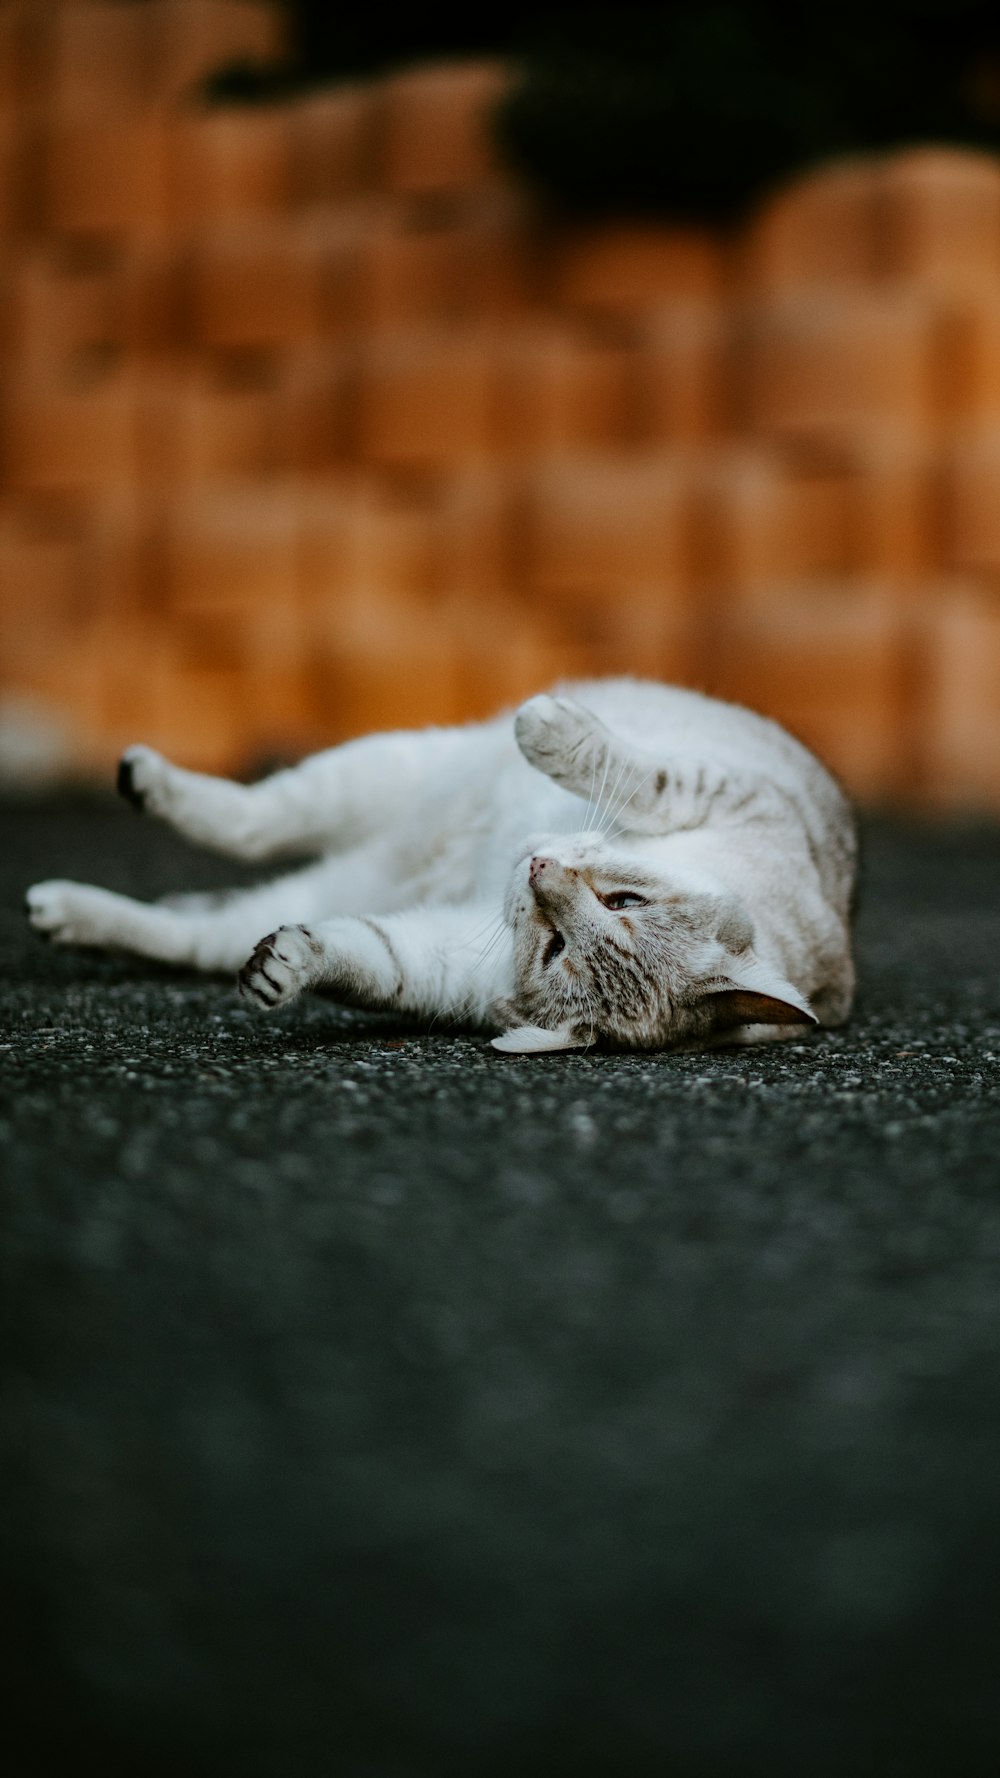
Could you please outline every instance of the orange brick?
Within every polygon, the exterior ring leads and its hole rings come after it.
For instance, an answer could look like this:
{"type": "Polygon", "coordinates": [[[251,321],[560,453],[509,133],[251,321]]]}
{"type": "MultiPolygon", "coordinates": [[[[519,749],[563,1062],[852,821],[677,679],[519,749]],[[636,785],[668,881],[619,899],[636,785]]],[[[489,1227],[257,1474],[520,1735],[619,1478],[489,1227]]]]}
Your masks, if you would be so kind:
{"type": "Polygon", "coordinates": [[[907,278],[948,291],[995,287],[1000,274],[1000,167],[994,157],[955,149],[931,148],[910,150],[890,157],[879,177],[880,249],[882,268],[892,278],[907,278]]]}
{"type": "Polygon", "coordinates": [[[37,25],[39,16],[36,9],[10,1],[0,9],[0,115],[12,111],[15,106],[37,95],[36,83],[31,80],[32,55],[30,38],[38,33],[32,31],[32,24],[37,25]]]}
{"type": "Polygon", "coordinates": [[[449,607],[470,605],[478,610],[487,600],[506,608],[523,576],[524,563],[515,486],[509,477],[486,468],[455,472],[433,506],[432,602],[449,607]]]}
{"type": "Polygon", "coordinates": [[[39,219],[44,215],[46,200],[46,137],[49,116],[41,105],[21,108],[10,117],[14,129],[7,135],[6,158],[6,190],[4,200],[7,213],[7,233],[16,240],[18,236],[26,242],[38,239],[39,219]]]}
{"type": "Polygon", "coordinates": [[[844,475],[792,467],[763,450],[732,449],[712,455],[698,474],[699,562],[707,584],[722,589],[729,599],[748,606],[767,605],[782,586],[794,585],[809,576],[827,577],[847,569],[849,545],[849,489],[844,475]]]}
{"type": "MultiPolygon", "coordinates": [[[[524,602],[508,600],[495,604],[489,622],[523,637],[526,623],[535,644],[541,646],[550,665],[540,675],[535,690],[570,676],[628,674],[696,684],[701,677],[702,637],[695,607],[665,599],[662,583],[644,584],[633,581],[616,596],[590,596],[586,590],[569,595],[557,588],[524,602]]],[[[478,603],[465,612],[466,624],[480,625],[483,617],[478,603]]],[[[482,679],[488,671],[488,661],[478,668],[482,679]]]]}
{"type": "Polygon", "coordinates": [[[563,680],[584,677],[600,670],[600,654],[592,647],[565,639],[556,623],[536,612],[502,607],[471,608],[455,631],[461,670],[459,718],[463,720],[487,718],[503,707],[512,710],[524,699],[563,680]]]}
{"type": "Polygon", "coordinates": [[[175,344],[179,335],[177,274],[170,248],[160,244],[132,244],[123,252],[117,243],[91,238],[56,240],[48,238],[16,258],[11,274],[8,325],[10,350],[22,371],[71,376],[112,363],[116,352],[147,353],[175,344]]]}
{"type": "Polygon", "coordinates": [[[359,545],[359,530],[365,531],[364,515],[371,505],[372,491],[366,482],[351,478],[312,485],[299,482],[296,489],[297,499],[298,546],[297,569],[300,594],[305,611],[311,648],[329,648],[331,635],[335,635],[339,611],[350,596],[359,573],[359,559],[363,561],[365,551],[359,545]]]}
{"type": "Polygon", "coordinates": [[[166,739],[165,680],[165,640],[155,624],[139,613],[108,612],[91,619],[77,646],[81,682],[74,695],[74,714],[89,739],[88,753],[104,755],[103,783],[111,782],[110,764],[126,745],[140,739],[154,743],[166,739]]]}
{"type": "Polygon", "coordinates": [[[489,62],[426,66],[401,73],[383,82],[380,94],[381,175],[389,190],[409,194],[455,193],[504,182],[490,134],[490,114],[509,84],[509,75],[501,63],[489,62]]]}
{"type": "Polygon", "coordinates": [[[45,522],[44,507],[39,513],[29,503],[7,500],[0,507],[0,653],[4,681],[16,681],[19,669],[32,662],[38,654],[58,646],[60,637],[73,625],[80,613],[79,540],[67,527],[45,522]]]}
{"type": "Polygon", "coordinates": [[[9,321],[10,351],[22,370],[50,373],[74,357],[111,350],[117,342],[114,290],[114,262],[105,249],[83,251],[47,241],[21,255],[12,267],[9,321]]]}
{"type": "Polygon", "coordinates": [[[460,235],[453,227],[415,227],[394,207],[373,221],[364,249],[364,319],[366,328],[382,333],[462,321],[467,318],[460,235]]]}
{"type": "MultiPolygon", "coordinates": [[[[94,688],[92,661],[96,652],[85,628],[48,633],[40,627],[36,633],[37,653],[17,662],[6,677],[5,692],[12,693],[45,728],[55,744],[60,765],[71,765],[74,775],[93,776],[92,765],[101,758],[101,750],[88,719],[94,688]]],[[[107,784],[107,770],[101,773],[103,784],[107,784]]]]}
{"type": "Polygon", "coordinates": [[[51,227],[64,233],[115,236],[131,233],[150,233],[163,225],[166,209],[167,183],[167,138],[164,126],[156,117],[132,118],[113,115],[54,121],[48,135],[46,217],[51,227]]]}
{"type": "Polygon", "coordinates": [[[462,717],[459,656],[452,637],[429,630],[425,621],[415,624],[408,612],[385,607],[373,613],[367,633],[348,628],[324,663],[329,735],[343,739],[374,731],[395,728],[418,728],[457,721],[462,717]]]}
{"type": "Polygon", "coordinates": [[[278,369],[272,390],[270,440],[274,461],[279,468],[305,475],[321,474],[345,465],[357,457],[357,423],[358,401],[357,377],[353,361],[334,348],[319,347],[290,354],[278,369]]]}
{"type": "Polygon", "coordinates": [[[876,429],[860,437],[845,459],[843,469],[848,497],[847,533],[847,566],[864,576],[907,589],[916,580],[933,572],[943,556],[941,454],[934,440],[915,438],[906,431],[876,429]]]}
{"type": "Polygon", "coordinates": [[[262,219],[203,234],[193,248],[190,260],[190,334],[195,343],[215,349],[271,349],[315,340],[321,328],[322,274],[311,241],[282,222],[268,223],[262,219]]]}
{"type": "Polygon", "coordinates": [[[231,615],[219,610],[190,609],[175,618],[163,640],[164,668],[159,689],[164,718],[173,727],[182,711],[190,711],[203,748],[219,718],[202,707],[204,699],[213,695],[219,699],[224,726],[214,746],[228,755],[229,769],[293,758],[328,743],[331,734],[320,723],[310,661],[302,650],[278,656],[257,646],[254,623],[234,622],[231,615]]]}
{"type": "Polygon", "coordinates": [[[940,376],[942,417],[949,422],[986,423],[1000,421],[1000,301],[995,290],[982,289],[951,298],[942,313],[942,360],[940,376]]]}
{"type": "Polygon", "coordinates": [[[462,311],[472,317],[480,316],[504,324],[537,305],[539,276],[537,261],[537,224],[528,205],[520,194],[502,193],[477,194],[463,214],[456,215],[453,225],[457,236],[462,311]]]}
{"type": "Polygon", "coordinates": [[[341,85],[301,100],[292,108],[290,119],[291,198],[301,207],[337,205],[371,191],[376,181],[376,102],[374,90],[369,84],[341,85]]]}
{"type": "Polygon", "coordinates": [[[165,517],[165,577],[170,610],[181,623],[215,619],[231,624],[234,643],[247,658],[255,654],[284,661],[300,653],[303,636],[299,590],[300,516],[295,490],[285,485],[269,485],[257,481],[192,491],[177,500],[165,517]]]}
{"type": "Polygon", "coordinates": [[[87,4],[66,4],[52,8],[50,26],[50,99],[56,111],[64,114],[88,111],[99,115],[139,110],[149,98],[150,21],[147,7],[111,3],[107,0],[92,0],[87,4]]]}
{"type": "Polygon", "coordinates": [[[366,612],[372,603],[383,597],[409,609],[414,622],[422,622],[433,593],[433,513],[431,504],[418,486],[409,492],[404,487],[371,489],[366,500],[357,503],[354,513],[354,541],[351,583],[352,605],[366,612]]]}
{"type": "Polygon", "coordinates": [[[140,468],[144,485],[164,490],[200,482],[264,474],[274,466],[276,458],[275,422],[276,402],[273,374],[259,359],[217,356],[192,365],[180,365],[164,375],[143,380],[140,468]]]}
{"type": "Polygon", "coordinates": [[[349,340],[365,330],[370,321],[368,267],[372,239],[379,225],[380,209],[368,202],[336,207],[328,212],[313,212],[296,225],[302,251],[316,267],[319,293],[319,327],[322,337],[329,340],[349,340]]]}
{"type": "Polygon", "coordinates": [[[169,199],[171,214],[179,224],[198,222],[214,224],[285,210],[292,200],[290,118],[286,108],[253,106],[214,109],[178,115],[170,125],[169,199]]]}
{"type": "Polygon", "coordinates": [[[118,624],[149,623],[163,605],[162,548],[156,510],[142,490],[135,486],[97,490],[88,500],[82,513],[79,558],[80,606],[88,621],[109,625],[109,652],[117,653],[114,628],[118,624]]]}
{"type": "Polygon", "coordinates": [[[116,258],[113,277],[114,305],[114,337],[133,358],[152,357],[182,345],[185,330],[186,268],[172,237],[161,239],[131,240],[116,258]]]}
{"type": "Polygon", "coordinates": [[[377,220],[374,216],[365,244],[364,324],[377,333],[429,325],[466,323],[481,318],[506,319],[529,305],[531,286],[530,246],[522,215],[515,205],[477,201],[471,210],[442,219],[429,216],[421,205],[387,208],[377,220]]]}
{"type": "Polygon", "coordinates": [[[555,323],[511,332],[498,341],[495,432],[499,449],[517,458],[566,449],[609,447],[629,443],[636,431],[636,396],[633,358],[623,346],[555,323]]]}
{"type": "Polygon", "coordinates": [[[766,435],[813,446],[844,448],[874,427],[907,428],[914,434],[928,433],[936,418],[939,316],[934,304],[917,293],[871,291],[796,298],[759,307],[750,318],[742,345],[743,369],[741,375],[745,420],[751,429],[766,435]]]}
{"type": "Polygon", "coordinates": [[[553,248],[547,285],[551,300],[563,306],[604,315],[632,317],[684,302],[703,304],[720,294],[724,274],[722,250],[717,238],[703,231],[675,229],[667,226],[616,224],[571,231],[553,248]]]}
{"type": "Polygon", "coordinates": [[[279,5],[254,3],[248,0],[158,0],[145,0],[148,40],[151,55],[150,86],[155,101],[170,104],[191,97],[204,79],[232,62],[271,63],[281,60],[286,48],[285,11],[279,5]]]}
{"type": "Polygon", "coordinates": [[[675,604],[687,598],[691,572],[692,493],[690,469],[669,456],[616,457],[562,461],[535,471],[527,488],[524,527],[529,585],[538,593],[593,602],[636,588],[675,604]]]}
{"type": "Polygon", "coordinates": [[[872,280],[878,273],[880,220],[878,200],[881,162],[871,156],[834,161],[796,180],[769,199],[745,231],[739,253],[739,280],[752,291],[780,294],[792,293],[824,286],[857,284],[872,280]]]}
{"type": "Polygon", "coordinates": [[[987,430],[973,433],[956,441],[946,455],[944,466],[943,555],[947,566],[993,572],[1000,569],[1000,425],[987,430]]]}
{"type": "Polygon", "coordinates": [[[651,588],[646,596],[631,596],[610,613],[589,671],[599,674],[619,674],[660,679],[668,683],[701,686],[704,678],[704,649],[702,628],[695,610],[678,610],[664,604],[657,588],[651,588]]]}
{"type": "Polygon", "coordinates": [[[653,315],[642,329],[635,373],[638,437],[654,446],[697,445],[720,435],[730,422],[731,390],[729,386],[730,330],[722,311],[712,304],[685,303],[671,306],[653,315]]]}
{"type": "Polygon", "coordinates": [[[7,484],[16,491],[83,490],[133,481],[138,473],[138,438],[139,394],[134,378],[114,367],[107,374],[82,372],[77,380],[53,382],[43,377],[24,376],[11,388],[6,406],[3,457],[7,484]]]}
{"type": "Polygon", "coordinates": [[[343,485],[340,498],[323,507],[314,499],[305,515],[306,575],[311,603],[309,657],[325,713],[328,739],[383,728],[457,720],[461,713],[458,701],[458,657],[454,628],[442,614],[429,614],[424,585],[428,565],[426,515],[367,484],[343,485]]]}
{"type": "Polygon", "coordinates": [[[311,636],[335,643],[345,625],[356,624],[367,636],[370,614],[388,600],[393,609],[405,607],[426,617],[433,591],[434,519],[432,504],[417,491],[394,490],[365,479],[345,478],[309,490],[299,487],[300,571],[304,600],[310,612],[311,636]]]}
{"type": "Polygon", "coordinates": [[[1000,602],[993,591],[957,584],[929,588],[923,612],[924,668],[924,700],[920,728],[924,764],[922,790],[934,806],[958,809],[1000,810],[1000,602]]]}
{"type": "MultiPolygon", "coordinates": [[[[141,728],[142,738],[188,768],[227,775],[241,769],[252,750],[252,715],[246,692],[246,673],[242,667],[220,668],[189,662],[169,635],[159,640],[162,654],[151,686],[148,666],[144,675],[150,704],[141,728]]],[[[109,750],[111,757],[128,741],[122,735],[109,750]]]]}
{"type": "Polygon", "coordinates": [[[727,613],[714,630],[707,679],[713,693],[746,704],[780,721],[817,752],[856,796],[868,800],[883,800],[896,794],[910,773],[910,744],[906,731],[906,663],[903,621],[891,588],[846,581],[786,592],[764,607],[727,613]]]}
{"type": "Polygon", "coordinates": [[[374,465],[424,467],[484,457],[491,449],[494,358],[487,341],[476,331],[448,333],[443,332],[392,339],[370,348],[361,364],[359,429],[362,460],[374,465]]]}
{"type": "Polygon", "coordinates": [[[22,164],[23,158],[22,135],[18,118],[0,110],[0,239],[20,231],[23,220],[22,185],[22,164]]]}

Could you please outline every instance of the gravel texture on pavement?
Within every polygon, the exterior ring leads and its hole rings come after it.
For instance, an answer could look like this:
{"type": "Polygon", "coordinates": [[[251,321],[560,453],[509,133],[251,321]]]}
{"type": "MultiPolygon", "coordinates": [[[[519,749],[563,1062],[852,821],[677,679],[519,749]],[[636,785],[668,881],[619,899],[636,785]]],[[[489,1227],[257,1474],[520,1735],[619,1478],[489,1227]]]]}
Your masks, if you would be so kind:
{"type": "Polygon", "coordinates": [[[997,1773],[1000,1740],[1000,828],[869,823],[859,929],[861,997],[850,1027],[787,1046],[703,1055],[500,1057],[478,1036],[352,1015],[315,999],[269,1022],[241,1009],[230,986],[116,957],[54,950],[28,934],[19,908],[27,884],[67,875],[146,895],[234,880],[234,867],[202,857],[113,801],[79,797],[0,810],[4,995],[0,1036],[2,1584],[8,1641],[0,1756],[10,1778],[46,1778],[83,1754],[109,1772],[251,1778],[501,1778],[531,1770],[569,1777],[997,1773]]]}

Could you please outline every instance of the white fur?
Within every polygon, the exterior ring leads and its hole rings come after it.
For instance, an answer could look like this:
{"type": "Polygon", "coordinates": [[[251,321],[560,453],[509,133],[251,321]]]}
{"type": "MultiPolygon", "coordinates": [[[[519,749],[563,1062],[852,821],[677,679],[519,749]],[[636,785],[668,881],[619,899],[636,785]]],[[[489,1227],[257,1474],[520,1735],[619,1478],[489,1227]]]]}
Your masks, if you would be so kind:
{"type": "Polygon", "coordinates": [[[241,970],[240,989],[249,1005],[284,1007],[305,989],[323,988],[349,1003],[465,1018],[483,1027],[510,1026],[498,1046],[528,1052],[605,1038],[641,1047],[677,1041],[759,1040],[795,1030],[778,1015],[836,1023],[848,1015],[853,986],[848,927],[855,847],[849,811],[835,783],[813,757],[781,729],[750,712],[688,692],[644,682],[613,680],[582,684],[530,700],[516,714],[466,728],[377,735],[325,752],[250,788],[182,770],[145,747],[130,749],[122,764],[131,796],[190,839],[238,858],[261,861],[286,853],[320,854],[319,861],[213,906],[196,897],[149,906],[85,885],[51,881],[28,891],[31,923],[60,943],[112,946],[205,970],[241,970]],[[731,1022],[755,994],[769,1023],[731,1022]],[[644,893],[621,910],[606,900],[631,881],[644,893]],[[590,969],[604,946],[617,974],[602,979],[590,969]]]}

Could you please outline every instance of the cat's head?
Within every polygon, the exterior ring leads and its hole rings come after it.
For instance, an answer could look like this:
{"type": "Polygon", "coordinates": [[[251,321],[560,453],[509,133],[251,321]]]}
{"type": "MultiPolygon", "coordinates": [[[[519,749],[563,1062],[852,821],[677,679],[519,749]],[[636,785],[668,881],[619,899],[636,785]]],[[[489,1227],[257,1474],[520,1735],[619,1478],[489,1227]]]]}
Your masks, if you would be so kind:
{"type": "Polygon", "coordinates": [[[538,841],[515,865],[504,908],[513,936],[515,985],[513,995],[495,1009],[497,1021],[511,1027],[493,1041],[496,1048],[519,1054],[580,1047],[601,1039],[628,1048],[656,1048],[715,1037],[742,1024],[816,1023],[807,1003],[791,984],[761,963],[753,949],[753,925],[742,903],[733,895],[714,893],[676,873],[664,873],[639,849],[626,853],[595,833],[538,841]]]}

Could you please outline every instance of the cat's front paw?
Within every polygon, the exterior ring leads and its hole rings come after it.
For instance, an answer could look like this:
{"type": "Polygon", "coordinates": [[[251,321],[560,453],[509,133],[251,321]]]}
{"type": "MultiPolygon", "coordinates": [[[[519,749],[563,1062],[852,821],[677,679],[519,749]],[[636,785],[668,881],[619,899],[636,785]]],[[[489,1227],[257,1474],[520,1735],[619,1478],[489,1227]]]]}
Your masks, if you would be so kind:
{"type": "Polygon", "coordinates": [[[529,763],[548,775],[560,779],[585,767],[589,773],[593,760],[593,746],[606,732],[597,718],[572,698],[540,694],[519,707],[515,717],[515,735],[519,748],[529,763]]]}
{"type": "Polygon", "coordinates": [[[61,880],[47,880],[32,886],[26,893],[25,909],[30,925],[41,936],[58,945],[91,945],[110,943],[113,930],[108,911],[109,893],[92,886],[61,880]]]}
{"type": "Polygon", "coordinates": [[[249,960],[240,971],[237,980],[238,990],[242,998],[257,1009],[273,1010],[287,1005],[320,979],[323,945],[305,926],[284,926],[260,941],[249,960]]]}
{"type": "Polygon", "coordinates": [[[152,813],[160,813],[164,807],[171,768],[168,762],[152,749],[143,745],[135,745],[126,750],[119,761],[116,783],[117,792],[141,813],[149,808],[152,813]]]}

